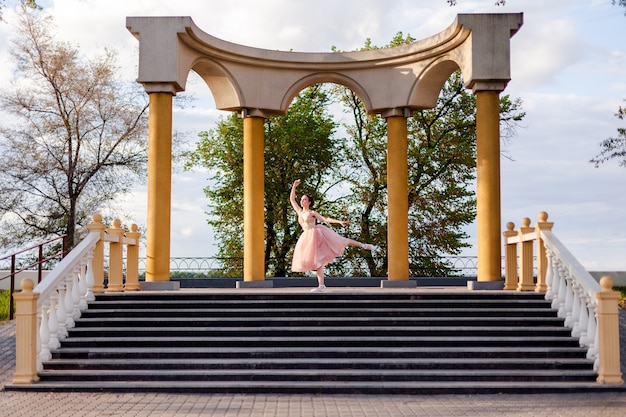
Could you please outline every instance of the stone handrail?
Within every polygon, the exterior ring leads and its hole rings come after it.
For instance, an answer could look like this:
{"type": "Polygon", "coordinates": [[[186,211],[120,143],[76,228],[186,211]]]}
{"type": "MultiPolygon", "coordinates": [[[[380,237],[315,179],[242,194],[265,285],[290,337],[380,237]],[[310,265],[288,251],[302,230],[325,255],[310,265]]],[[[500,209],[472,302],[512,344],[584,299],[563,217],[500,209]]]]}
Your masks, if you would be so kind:
{"type": "Polygon", "coordinates": [[[587,357],[594,362],[594,368],[598,373],[597,383],[606,384],[624,384],[620,368],[619,325],[618,306],[619,294],[613,290],[613,278],[603,277],[599,284],[552,232],[553,223],[547,222],[548,215],[545,211],[538,214],[539,220],[534,227],[530,227],[530,218],[522,218],[522,226],[515,231],[513,222],[507,223],[507,230],[503,232],[505,257],[505,290],[545,292],[545,299],[550,300],[559,317],[563,318],[565,325],[572,328],[572,336],[578,338],[580,346],[587,348],[587,357]],[[536,243],[537,276],[533,278],[533,251],[536,243]],[[521,248],[518,258],[518,247],[521,248]]]}
{"type": "Polygon", "coordinates": [[[60,347],[60,341],[67,337],[69,329],[75,327],[75,322],[87,308],[87,303],[95,299],[94,293],[139,290],[138,277],[139,241],[140,235],[137,231],[137,226],[133,224],[128,232],[121,228],[121,222],[117,219],[113,221],[112,227],[107,229],[102,222],[102,216],[96,213],[88,227],[89,233],[35,288],[33,280],[27,279],[21,281],[22,292],[15,293],[16,307],[16,367],[13,384],[28,384],[37,382],[39,378],[37,374],[42,368],[42,363],[51,358],[53,352],[60,347]],[[109,271],[107,288],[104,287],[104,250],[107,242],[109,251],[109,271]],[[123,285],[123,246],[127,249],[126,264],[126,281],[123,285]]]}

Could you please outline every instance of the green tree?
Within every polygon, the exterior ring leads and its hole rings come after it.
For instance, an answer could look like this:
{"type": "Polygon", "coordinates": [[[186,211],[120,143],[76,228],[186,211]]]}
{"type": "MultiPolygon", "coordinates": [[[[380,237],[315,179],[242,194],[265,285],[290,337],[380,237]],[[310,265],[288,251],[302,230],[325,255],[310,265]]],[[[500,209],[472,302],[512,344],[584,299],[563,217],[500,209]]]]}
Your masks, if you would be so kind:
{"type": "MultiPolygon", "coordinates": [[[[328,112],[329,97],[323,85],[315,85],[304,90],[294,99],[286,116],[269,118],[265,124],[265,256],[266,274],[270,276],[287,276],[290,268],[290,254],[301,231],[289,201],[289,191],[294,180],[300,178],[303,182],[303,192],[310,193],[316,200],[316,207],[324,208],[325,187],[328,182],[327,177],[336,159],[337,142],[332,137],[336,126],[328,112]]],[[[210,171],[210,185],[203,190],[209,199],[209,224],[214,228],[218,244],[218,256],[224,258],[243,257],[243,122],[234,114],[220,120],[215,129],[201,133],[197,149],[188,156],[187,169],[197,166],[207,167],[210,171]]],[[[223,272],[228,276],[241,276],[242,272],[239,266],[226,265],[223,272]]]]}
{"type": "MultiPolygon", "coordinates": [[[[408,120],[409,210],[409,257],[411,274],[419,276],[447,276],[453,272],[450,265],[440,256],[457,254],[468,245],[464,240],[468,237],[461,229],[475,219],[475,201],[473,187],[475,176],[475,97],[464,88],[460,72],[455,72],[446,83],[434,109],[415,112],[408,120]]],[[[386,123],[381,117],[366,114],[364,106],[356,94],[344,87],[336,90],[354,121],[345,126],[349,136],[343,149],[344,162],[338,174],[351,187],[348,194],[350,217],[360,219],[359,227],[352,229],[351,237],[357,240],[373,242],[383,250],[373,257],[355,252],[345,254],[345,261],[331,265],[332,273],[340,274],[349,269],[375,276],[385,276],[387,268],[385,252],[387,236],[386,223],[386,123]]],[[[525,115],[521,110],[521,102],[506,95],[501,98],[501,121],[504,139],[514,134],[516,125],[525,115]]],[[[412,38],[399,32],[387,47],[412,42],[412,38]]],[[[376,49],[368,39],[363,49],[376,49]]]]}
{"type": "Polygon", "coordinates": [[[117,75],[116,52],[105,50],[101,56],[88,60],[82,59],[77,48],[67,43],[55,40],[53,23],[50,17],[42,18],[38,11],[24,7],[21,12],[16,38],[12,40],[11,53],[16,63],[16,75],[10,86],[4,89],[0,102],[1,109],[12,117],[4,119],[0,131],[0,220],[0,243],[8,249],[32,240],[67,234],[69,247],[73,247],[80,225],[84,225],[92,213],[102,209],[132,187],[145,172],[146,156],[147,100],[145,94],[137,84],[120,80],[117,75]]]}
{"type": "MultiPolygon", "coordinates": [[[[600,144],[601,150],[590,162],[594,163],[596,167],[598,167],[605,162],[612,160],[617,160],[620,166],[626,167],[626,127],[619,127],[617,130],[617,137],[614,137],[603,140],[600,144]]],[[[626,107],[620,107],[615,115],[620,120],[626,119],[626,107]]]]}

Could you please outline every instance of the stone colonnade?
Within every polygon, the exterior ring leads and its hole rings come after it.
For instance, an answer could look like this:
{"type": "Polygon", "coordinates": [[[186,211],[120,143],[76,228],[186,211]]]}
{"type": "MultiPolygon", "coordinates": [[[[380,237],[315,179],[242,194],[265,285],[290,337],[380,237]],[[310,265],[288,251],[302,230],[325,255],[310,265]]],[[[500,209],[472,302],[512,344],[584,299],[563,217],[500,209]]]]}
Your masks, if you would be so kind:
{"type": "Polygon", "coordinates": [[[264,281],[264,119],[273,114],[285,114],[291,101],[300,90],[315,83],[330,82],[344,85],[359,95],[369,113],[382,115],[387,120],[388,146],[388,279],[398,284],[409,279],[408,250],[408,207],[407,120],[412,111],[433,108],[445,82],[456,69],[462,70],[465,84],[477,97],[477,145],[478,281],[501,280],[499,95],[510,79],[510,39],[522,25],[523,14],[459,14],[453,24],[437,35],[406,45],[378,50],[341,53],[306,53],[273,51],[242,46],[218,39],[198,29],[190,17],[127,17],[127,28],[140,40],[139,81],[150,96],[147,245],[146,281],[169,281],[171,184],[172,96],[184,90],[189,70],[198,73],[211,89],[218,109],[238,112],[244,120],[244,281],[264,281]]]}

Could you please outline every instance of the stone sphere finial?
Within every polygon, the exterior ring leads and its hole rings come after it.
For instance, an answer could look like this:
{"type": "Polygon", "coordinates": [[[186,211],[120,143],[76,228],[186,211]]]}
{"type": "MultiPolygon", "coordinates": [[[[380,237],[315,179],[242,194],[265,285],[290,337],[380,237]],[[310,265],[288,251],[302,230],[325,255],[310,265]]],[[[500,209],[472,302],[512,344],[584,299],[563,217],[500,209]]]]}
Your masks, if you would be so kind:
{"type": "Polygon", "coordinates": [[[540,222],[547,222],[548,218],[548,213],[544,211],[542,211],[538,213],[538,218],[540,222]]]}
{"type": "Polygon", "coordinates": [[[34,282],[33,280],[29,278],[26,278],[22,280],[21,279],[20,286],[23,292],[32,292],[32,291],[34,287],[34,282]]]}
{"type": "Polygon", "coordinates": [[[138,225],[134,223],[132,224],[131,224],[129,228],[131,232],[135,233],[136,232],[138,231],[138,225]]]}
{"type": "Polygon", "coordinates": [[[513,222],[508,222],[507,221],[506,226],[507,231],[514,231],[515,225],[513,222]]]}
{"type": "Polygon", "coordinates": [[[99,213],[95,213],[91,218],[93,223],[102,223],[103,219],[102,215],[99,213]]]}
{"type": "Polygon", "coordinates": [[[122,223],[120,219],[114,219],[112,222],[113,229],[114,228],[120,228],[122,223]]]}
{"type": "Polygon", "coordinates": [[[530,218],[526,217],[525,217],[521,220],[522,226],[523,227],[529,227],[531,222],[530,218]]]}
{"type": "Polygon", "coordinates": [[[610,291],[612,290],[614,285],[614,281],[612,277],[610,276],[604,276],[600,279],[599,283],[602,288],[603,291],[610,291]]]}

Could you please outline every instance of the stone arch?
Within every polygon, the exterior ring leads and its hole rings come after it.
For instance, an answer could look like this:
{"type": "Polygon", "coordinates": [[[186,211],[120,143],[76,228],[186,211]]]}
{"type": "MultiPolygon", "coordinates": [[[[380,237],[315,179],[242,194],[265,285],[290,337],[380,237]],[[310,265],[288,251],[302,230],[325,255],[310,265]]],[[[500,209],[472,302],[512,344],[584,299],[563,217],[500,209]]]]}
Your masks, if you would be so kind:
{"type": "Polygon", "coordinates": [[[319,82],[334,82],[349,87],[361,97],[369,113],[379,114],[387,120],[388,154],[388,279],[394,281],[408,281],[407,120],[412,111],[434,107],[441,88],[453,70],[461,69],[466,87],[474,91],[477,105],[477,177],[478,281],[501,281],[499,126],[499,95],[510,79],[510,39],[522,25],[523,14],[512,14],[459,14],[451,25],[439,33],[407,45],[366,51],[322,53],[287,52],[248,47],[232,43],[213,37],[196,26],[190,17],[127,17],[127,28],[139,41],[139,74],[137,80],[150,96],[150,119],[148,137],[148,205],[146,281],[169,281],[171,188],[172,95],[184,90],[189,71],[194,70],[211,88],[218,109],[239,112],[244,122],[244,282],[264,281],[263,120],[273,114],[284,114],[293,98],[304,87],[319,82]]]}
{"type": "Polygon", "coordinates": [[[237,111],[241,106],[241,97],[242,93],[234,77],[229,73],[227,68],[212,60],[203,57],[196,60],[193,64],[190,69],[197,73],[207,85],[212,93],[217,107],[226,110],[237,111]]]}
{"type": "Polygon", "coordinates": [[[300,91],[312,85],[322,83],[332,83],[339,84],[345,87],[349,88],[357,94],[363,103],[366,109],[371,109],[371,100],[370,100],[366,90],[357,82],[351,78],[343,74],[337,73],[315,73],[302,78],[290,86],[285,94],[281,104],[281,109],[285,115],[291,102],[300,91]]]}
{"type": "Polygon", "coordinates": [[[424,69],[423,73],[418,78],[409,98],[409,102],[412,108],[423,109],[429,109],[435,107],[440,93],[445,83],[453,72],[460,68],[454,60],[445,57],[434,62],[424,69]]]}

